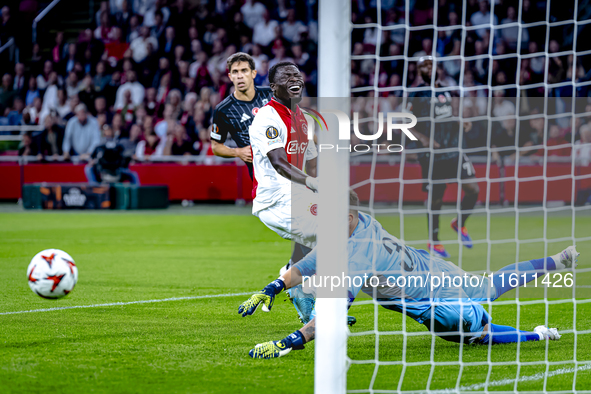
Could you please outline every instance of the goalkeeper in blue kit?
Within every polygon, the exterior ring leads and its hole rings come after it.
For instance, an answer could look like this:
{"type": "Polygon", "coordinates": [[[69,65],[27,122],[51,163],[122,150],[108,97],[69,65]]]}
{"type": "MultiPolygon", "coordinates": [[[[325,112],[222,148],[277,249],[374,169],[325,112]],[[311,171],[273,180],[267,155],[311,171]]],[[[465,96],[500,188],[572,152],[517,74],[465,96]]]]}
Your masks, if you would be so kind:
{"type": "MultiPolygon", "coordinates": [[[[556,340],[561,337],[556,329],[538,326],[531,332],[492,323],[490,316],[480,303],[495,300],[505,293],[551,271],[575,268],[579,254],[573,245],[554,256],[511,264],[488,276],[471,275],[454,264],[432,256],[426,251],[402,245],[400,241],[382,228],[381,224],[367,214],[355,210],[359,200],[353,191],[350,199],[348,256],[348,288],[349,306],[361,290],[372,297],[383,307],[406,314],[445,340],[472,344],[507,343],[548,339],[556,340]],[[442,282],[432,280],[436,277],[448,277],[442,282]],[[373,286],[367,285],[364,279],[378,277],[369,281],[373,286]],[[476,276],[477,281],[465,280],[476,276]],[[459,283],[454,278],[463,278],[459,283]]],[[[261,304],[264,311],[271,311],[276,294],[299,284],[316,273],[316,248],[281,276],[240,305],[238,312],[243,316],[252,315],[261,304]]],[[[315,331],[315,309],[308,324],[281,340],[257,344],[248,354],[254,358],[274,358],[284,356],[292,350],[303,349],[304,344],[314,339],[315,331]]]]}

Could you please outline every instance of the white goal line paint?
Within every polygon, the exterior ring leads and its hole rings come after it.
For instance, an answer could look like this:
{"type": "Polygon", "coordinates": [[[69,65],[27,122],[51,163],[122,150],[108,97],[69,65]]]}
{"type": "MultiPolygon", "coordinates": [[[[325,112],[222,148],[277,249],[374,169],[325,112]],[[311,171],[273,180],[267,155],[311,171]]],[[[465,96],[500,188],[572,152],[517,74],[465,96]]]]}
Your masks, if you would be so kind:
{"type": "Polygon", "coordinates": [[[144,300],[125,302],[119,302],[100,304],[83,305],[77,306],[58,307],[41,309],[7,312],[1,312],[0,315],[6,315],[41,312],[47,312],[61,310],[102,307],[121,306],[135,304],[157,303],[162,302],[188,300],[214,298],[228,297],[248,295],[254,294],[252,292],[245,292],[241,293],[221,294],[195,296],[181,297],[177,297],[162,299],[144,300]]]}
{"type": "MultiPolygon", "coordinates": [[[[516,380],[519,383],[540,380],[544,379],[546,372],[527,376],[522,376],[518,379],[509,379],[510,378],[495,381],[491,381],[487,383],[480,383],[467,386],[460,386],[459,389],[451,388],[443,390],[434,390],[435,393],[454,393],[466,391],[475,391],[487,388],[507,385],[510,384],[514,384],[516,380]]],[[[584,364],[577,367],[559,369],[548,372],[547,377],[549,378],[558,375],[573,373],[577,371],[591,370],[591,364],[584,364]]]]}

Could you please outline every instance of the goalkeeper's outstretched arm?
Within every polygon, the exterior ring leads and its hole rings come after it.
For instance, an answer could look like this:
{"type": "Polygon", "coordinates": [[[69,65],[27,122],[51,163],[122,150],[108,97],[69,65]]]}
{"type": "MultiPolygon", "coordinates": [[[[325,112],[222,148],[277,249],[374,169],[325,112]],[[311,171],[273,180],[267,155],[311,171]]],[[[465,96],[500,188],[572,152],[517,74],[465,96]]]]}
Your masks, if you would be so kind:
{"type": "Polygon", "coordinates": [[[279,341],[271,341],[259,344],[249,351],[249,355],[253,358],[261,358],[265,359],[282,357],[287,354],[292,350],[300,350],[304,348],[304,344],[313,340],[315,336],[315,318],[309,322],[300,330],[298,330],[279,341]]]}
{"type": "MultiPolygon", "coordinates": [[[[243,316],[251,315],[257,310],[258,306],[262,304],[263,311],[267,312],[271,310],[275,296],[282,291],[298,285],[302,282],[302,275],[298,268],[291,267],[283,276],[270,283],[266,286],[261,291],[254,294],[246,301],[240,305],[238,312],[243,316]]],[[[275,358],[283,356],[287,354],[294,349],[298,350],[304,348],[304,344],[314,339],[315,335],[315,317],[301,329],[296,331],[280,341],[271,341],[257,345],[249,351],[249,355],[254,358],[275,358]]]]}

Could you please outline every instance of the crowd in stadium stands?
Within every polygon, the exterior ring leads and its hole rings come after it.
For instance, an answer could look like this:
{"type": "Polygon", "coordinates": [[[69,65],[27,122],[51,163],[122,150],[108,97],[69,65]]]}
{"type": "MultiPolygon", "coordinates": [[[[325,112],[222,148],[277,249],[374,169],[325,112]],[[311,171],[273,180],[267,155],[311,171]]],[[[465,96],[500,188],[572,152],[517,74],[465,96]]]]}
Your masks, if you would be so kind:
{"type": "MultiPolygon", "coordinates": [[[[81,31],[76,41],[66,42],[62,32],[56,32],[54,47],[43,50],[36,44],[26,64],[14,64],[14,71],[3,76],[0,91],[0,123],[7,125],[42,124],[46,129],[39,135],[25,135],[20,153],[28,155],[90,154],[108,127],[138,161],[158,155],[210,154],[208,129],[214,107],[234,89],[226,74],[226,58],[237,51],[249,52],[255,59],[258,85],[268,85],[267,75],[270,66],[284,60],[294,61],[305,75],[306,95],[315,96],[317,92],[317,55],[318,35],[317,0],[232,0],[220,1],[113,0],[100,3],[93,26],[81,31]]],[[[422,82],[416,68],[416,57],[432,54],[434,47],[437,59],[437,80],[444,86],[455,86],[464,98],[463,117],[468,118],[487,114],[489,86],[509,85],[503,90],[494,90],[492,108],[494,116],[512,116],[519,107],[521,114],[538,114],[546,108],[526,100],[516,101],[518,82],[521,98],[544,98],[545,86],[537,83],[583,82],[591,79],[591,58],[569,54],[551,55],[573,49],[573,23],[554,27],[546,35],[546,24],[521,28],[509,23],[546,21],[546,1],[523,0],[521,14],[514,1],[497,0],[494,6],[494,38],[488,25],[491,18],[491,4],[487,1],[438,0],[437,13],[433,8],[433,0],[410,0],[412,12],[405,13],[405,0],[381,0],[381,20],[387,31],[374,27],[354,28],[352,34],[352,55],[409,56],[415,60],[381,60],[376,74],[376,59],[352,60],[352,88],[375,86],[385,89],[379,93],[384,110],[393,110],[401,105],[402,87],[413,88],[422,82]],[[433,29],[425,28],[406,32],[405,26],[431,25],[435,16],[441,29],[435,37],[433,29]],[[467,61],[447,57],[460,55],[470,57],[467,61]],[[576,58],[575,76],[572,68],[576,58]]],[[[539,119],[521,121],[518,145],[524,147],[542,144],[547,129],[547,145],[570,144],[572,132],[569,118],[553,120],[546,127],[541,113],[539,119]]],[[[514,146],[517,120],[494,121],[490,140],[487,122],[466,122],[464,148],[514,146]]],[[[376,0],[353,0],[353,24],[377,23],[376,0]]],[[[548,88],[547,95],[556,101],[556,109],[570,109],[573,84],[548,88]]],[[[573,4],[552,6],[550,21],[572,20],[573,4]]],[[[0,43],[4,43],[11,33],[10,9],[3,7],[0,31],[0,43]]],[[[578,144],[591,140],[587,119],[578,118],[575,139],[578,144]]],[[[571,155],[570,147],[548,150],[548,155],[571,155]]],[[[590,92],[587,86],[576,87],[576,97],[587,97],[590,92]]],[[[591,19],[591,10],[579,8],[579,20],[591,19]]],[[[355,91],[354,96],[374,97],[374,91],[355,91]]],[[[579,40],[576,50],[588,49],[589,41],[579,40]]],[[[496,157],[514,154],[511,149],[495,152],[496,157]]],[[[530,149],[521,155],[543,154],[543,150],[530,149]]],[[[589,31],[585,24],[578,32],[579,37],[589,31]]],[[[579,146],[577,152],[590,153],[579,146]]]]}

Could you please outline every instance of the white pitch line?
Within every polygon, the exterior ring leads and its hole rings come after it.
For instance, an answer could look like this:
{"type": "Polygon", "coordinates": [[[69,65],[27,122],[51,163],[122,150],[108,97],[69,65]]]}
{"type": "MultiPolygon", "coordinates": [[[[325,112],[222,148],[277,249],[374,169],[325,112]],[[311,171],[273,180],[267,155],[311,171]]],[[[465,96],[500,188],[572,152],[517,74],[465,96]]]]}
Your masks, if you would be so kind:
{"type": "Polygon", "coordinates": [[[247,295],[251,295],[253,292],[244,292],[242,293],[223,294],[207,295],[198,296],[178,297],[162,299],[144,300],[125,302],[117,302],[113,303],[97,304],[74,306],[60,307],[29,310],[24,311],[2,312],[0,315],[6,315],[41,312],[47,312],[60,310],[101,307],[118,306],[136,304],[155,303],[173,301],[186,300],[203,299],[210,298],[229,297],[247,295]]]}
{"type": "MultiPolygon", "coordinates": [[[[473,384],[468,386],[460,386],[459,389],[454,388],[450,388],[443,390],[435,390],[434,393],[456,393],[466,391],[475,391],[487,388],[507,385],[510,384],[514,384],[516,380],[519,382],[526,382],[540,380],[544,379],[546,372],[527,376],[523,376],[517,379],[511,379],[510,378],[484,383],[473,384]]],[[[591,370],[591,364],[584,364],[574,368],[563,368],[551,371],[547,374],[548,378],[558,375],[572,373],[576,371],[591,370]]]]}

